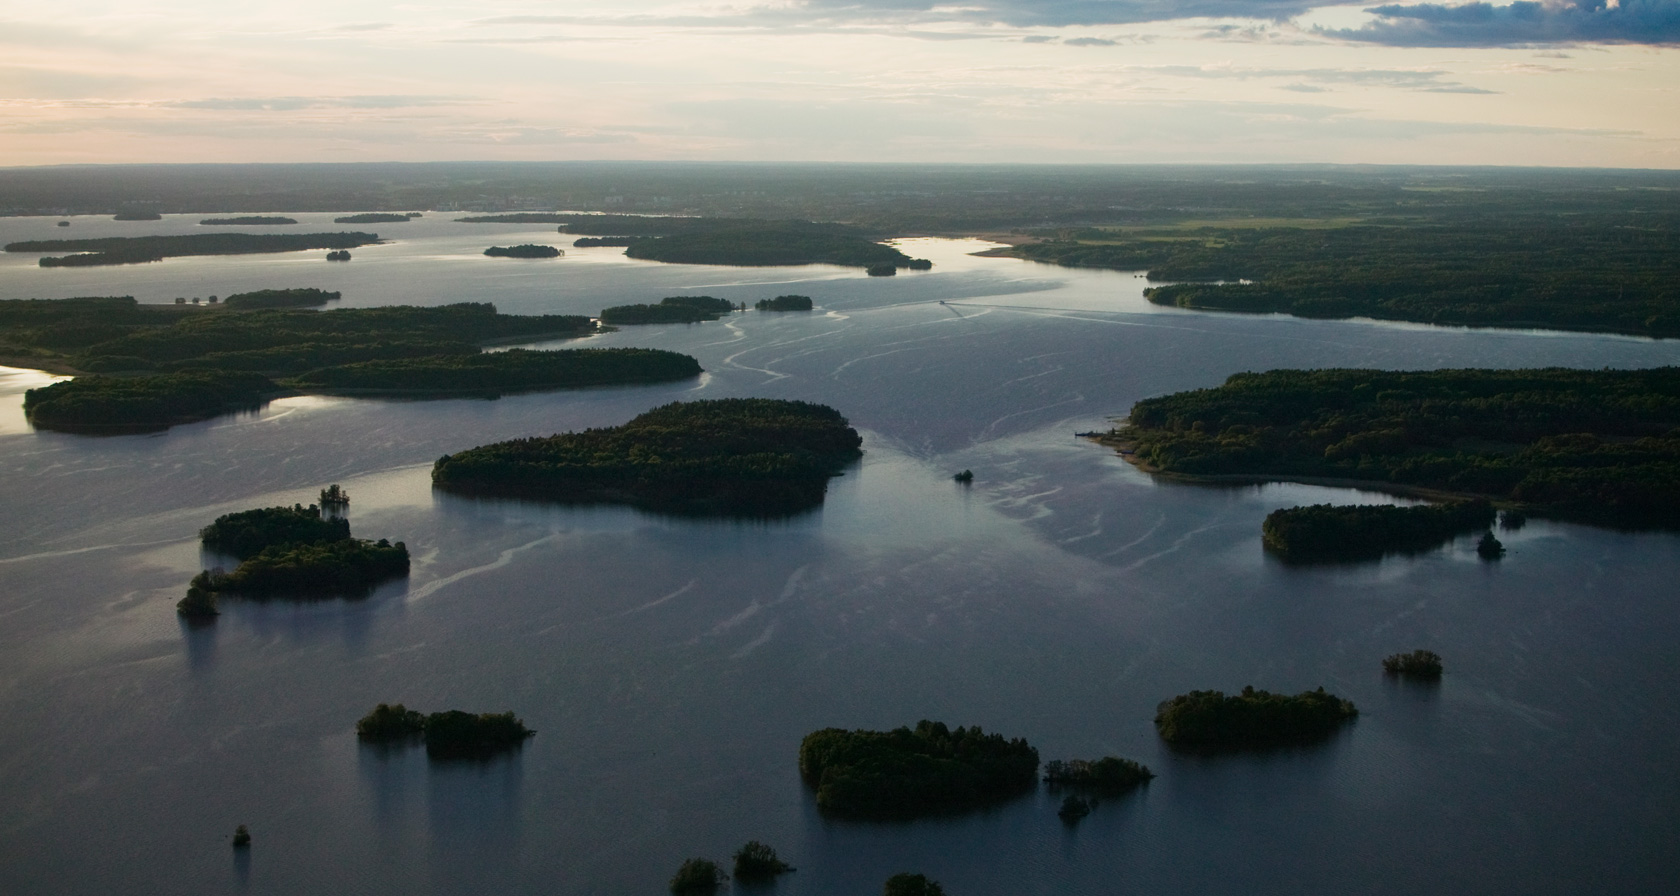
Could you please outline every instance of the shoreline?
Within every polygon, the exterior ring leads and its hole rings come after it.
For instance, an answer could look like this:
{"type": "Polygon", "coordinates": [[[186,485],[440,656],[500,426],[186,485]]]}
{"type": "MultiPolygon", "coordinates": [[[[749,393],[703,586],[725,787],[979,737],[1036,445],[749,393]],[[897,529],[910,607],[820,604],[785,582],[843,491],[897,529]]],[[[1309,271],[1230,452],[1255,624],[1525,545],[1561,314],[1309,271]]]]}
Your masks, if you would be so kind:
{"type": "Polygon", "coordinates": [[[1139,458],[1135,453],[1135,443],[1110,433],[1080,435],[1088,440],[1113,449],[1123,460],[1150,476],[1182,484],[1212,486],[1256,485],[1286,483],[1377,492],[1402,497],[1444,502],[1485,499],[1501,510],[1513,509],[1540,516],[1539,509],[1494,496],[1467,492],[1456,492],[1375,480],[1284,474],[1191,474],[1164,470],[1139,458]]]}

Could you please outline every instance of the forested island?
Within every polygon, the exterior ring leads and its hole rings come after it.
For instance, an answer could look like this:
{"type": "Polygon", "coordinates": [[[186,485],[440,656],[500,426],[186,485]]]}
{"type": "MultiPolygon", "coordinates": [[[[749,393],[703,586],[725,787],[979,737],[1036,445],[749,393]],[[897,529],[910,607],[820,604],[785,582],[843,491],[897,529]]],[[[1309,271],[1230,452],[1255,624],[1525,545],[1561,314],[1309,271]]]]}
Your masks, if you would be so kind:
{"type": "Polygon", "coordinates": [[[579,242],[575,245],[625,245],[627,257],[671,263],[743,266],[772,266],[828,264],[848,266],[929,269],[932,262],[912,259],[892,247],[876,242],[873,234],[850,225],[794,220],[768,220],[739,218],[545,213],[515,213],[457,219],[475,223],[547,223],[560,225],[559,232],[600,237],[602,242],[579,242]]]}
{"type": "Polygon", "coordinates": [[[1624,527],[1680,527],[1680,367],[1640,370],[1451,370],[1411,372],[1342,369],[1235,374],[1219,387],[1183,392],[1137,402],[1127,423],[1104,438],[1147,470],[1207,480],[1276,480],[1360,482],[1393,489],[1476,496],[1522,504],[1532,514],[1624,527]]]}
{"type": "Polygon", "coordinates": [[[423,738],[429,758],[436,760],[488,759],[500,753],[517,749],[536,732],[530,729],[512,712],[476,714],[458,710],[452,710],[424,715],[417,711],[409,710],[402,704],[390,705],[381,703],[356,724],[357,736],[365,742],[380,744],[402,744],[423,738]]]}
{"type": "Polygon", "coordinates": [[[483,254],[492,257],[500,257],[534,259],[543,259],[559,257],[564,254],[561,250],[553,246],[530,244],[522,244],[508,247],[493,246],[485,250],[483,254]]]}
{"type": "Polygon", "coordinates": [[[415,218],[421,217],[421,213],[363,213],[335,218],[333,223],[344,224],[401,223],[407,222],[415,218]]]}
{"type": "Polygon", "coordinates": [[[1390,655],[1381,662],[1386,675],[1404,678],[1431,681],[1440,679],[1444,672],[1442,659],[1439,655],[1431,651],[1420,649],[1409,652],[1390,655]]]}
{"type": "Polygon", "coordinates": [[[1051,790],[1066,789],[1080,791],[1104,797],[1120,796],[1153,779],[1155,774],[1137,761],[1111,756],[1093,760],[1053,760],[1045,764],[1044,780],[1051,790]]]}
{"type": "Polygon", "coordinates": [[[350,261],[352,257],[351,253],[347,250],[336,250],[327,252],[326,260],[335,262],[342,261],[350,261]]]}
{"type": "Polygon", "coordinates": [[[1387,553],[1414,553],[1430,550],[1462,534],[1483,530],[1494,522],[1497,514],[1490,502],[1483,500],[1403,507],[1391,505],[1337,505],[1323,504],[1282,509],[1270,513],[1261,525],[1265,549],[1291,562],[1358,561],[1379,559],[1387,553]]]}
{"type": "Polygon", "coordinates": [[[77,433],[123,433],[151,431],[244,410],[253,410],[285,391],[261,374],[232,371],[188,371],[140,377],[88,375],[26,391],[23,407],[26,416],[37,428],[77,433]]]}
{"type": "Polygon", "coordinates": [[[790,294],[777,296],[771,299],[761,300],[755,304],[755,308],[760,311],[780,312],[803,311],[811,311],[814,306],[812,299],[807,296],[790,294]]]}
{"type": "Polygon", "coordinates": [[[194,619],[217,614],[217,596],[226,593],[265,597],[280,595],[307,597],[352,596],[365,594],[379,582],[409,573],[409,554],[403,542],[373,541],[351,538],[347,520],[323,518],[317,505],[253,509],[220,517],[199,533],[204,548],[233,556],[241,561],[232,573],[207,569],[193,578],[186,596],[177,605],[178,614],[194,619]]]}
{"type": "Polygon", "coordinates": [[[230,295],[222,302],[226,307],[238,310],[250,310],[280,308],[307,308],[318,307],[341,298],[341,293],[337,291],[328,291],[316,288],[290,288],[286,289],[267,289],[230,295]]]}
{"type": "Polygon", "coordinates": [[[317,507],[296,505],[291,507],[277,506],[227,514],[200,530],[199,537],[204,548],[243,560],[254,556],[271,546],[292,543],[314,543],[347,540],[351,537],[348,520],[324,518],[317,507]]]}
{"type": "Polygon", "coordinates": [[[912,260],[896,249],[871,240],[861,232],[847,226],[792,222],[760,222],[722,226],[638,241],[627,248],[626,255],[632,258],[672,263],[747,266],[769,266],[827,264],[861,267],[907,266],[912,260]]]}
{"type": "Polygon", "coordinates": [[[574,240],[572,245],[577,248],[598,247],[627,247],[642,238],[638,237],[582,237],[574,240]]]}
{"type": "MultiPolygon", "coordinates": [[[[496,392],[559,386],[649,382],[694,375],[695,361],[625,348],[601,355],[574,356],[561,352],[481,353],[480,345],[499,341],[586,336],[596,331],[592,320],[578,315],[504,316],[488,303],[427,307],[395,306],[324,311],[277,309],[248,311],[170,306],[141,306],[128,297],[0,301],[0,356],[10,363],[87,375],[27,392],[24,411],[37,427],[91,432],[157,429],[262,405],[267,399],[317,388],[403,391],[389,379],[399,369],[415,383],[409,393],[417,396],[445,391],[439,385],[454,377],[479,378],[453,390],[496,392]],[[403,361],[404,365],[360,367],[340,374],[335,367],[381,361],[403,361]]],[[[334,295],[312,290],[277,290],[280,296],[334,295]]]]}
{"type": "Polygon", "coordinates": [[[830,477],[861,455],[859,435],[835,409],[805,402],[762,399],[723,399],[663,405],[621,426],[501,442],[443,456],[432,468],[434,486],[454,492],[586,503],[624,503],[665,512],[733,516],[779,516],[820,506],[830,477]]]}
{"type": "Polygon", "coordinates": [[[279,253],[317,249],[347,249],[381,242],[376,234],[354,232],[302,234],[250,234],[224,233],[159,236],[40,240],[15,242],[5,245],[5,251],[16,253],[80,253],[57,257],[42,257],[39,262],[41,267],[111,265],[152,262],[168,257],[215,255],[279,253]]]}
{"type": "Polygon", "coordinates": [[[702,371],[694,357],[663,350],[628,348],[606,348],[544,351],[521,349],[465,355],[450,355],[364,361],[313,370],[287,380],[292,385],[307,392],[373,394],[453,394],[498,395],[510,392],[611,385],[627,385],[666,382],[699,376],[702,371]]]}
{"type": "Polygon", "coordinates": [[[282,216],[243,216],[239,217],[213,218],[203,219],[198,223],[202,226],[275,226],[294,225],[299,223],[296,219],[282,216]]]}
{"type": "Polygon", "coordinates": [[[1314,318],[1362,317],[1432,324],[1601,331],[1670,338],[1680,336],[1680,233],[1660,221],[1639,222],[1636,215],[1599,213],[1585,217],[1529,215],[1427,223],[1394,218],[1357,222],[1307,222],[1292,226],[1219,226],[1065,230],[1008,251],[1017,257],[1054,264],[1148,271],[1150,281],[1178,281],[1144,291],[1150,302],[1200,310],[1286,314],[1314,318]]]}
{"type": "Polygon", "coordinates": [[[1328,737],[1345,722],[1357,716],[1357,710],[1351,702],[1325,692],[1323,688],[1290,696],[1245,687],[1239,695],[1228,696],[1219,691],[1192,691],[1161,703],[1154,721],[1160,737],[1174,747],[1211,750],[1246,749],[1308,743],[1328,737]]]}
{"type": "Polygon", "coordinates": [[[923,720],[913,729],[903,727],[889,731],[825,729],[808,734],[801,743],[798,762],[803,780],[815,791],[819,809],[842,818],[897,819],[964,811],[1000,802],[1031,791],[1036,785],[1039,753],[1024,740],[984,733],[979,727],[949,729],[945,724],[923,720]]]}
{"type": "Polygon", "coordinates": [[[616,306],[603,309],[600,317],[601,323],[615,326],[652,324],[691,323],[716,320],[723,315],[738,310],[736,305],[728,300],[707,296],[675,296],[663,298],[659,304],[639,304],[616,306]]]}

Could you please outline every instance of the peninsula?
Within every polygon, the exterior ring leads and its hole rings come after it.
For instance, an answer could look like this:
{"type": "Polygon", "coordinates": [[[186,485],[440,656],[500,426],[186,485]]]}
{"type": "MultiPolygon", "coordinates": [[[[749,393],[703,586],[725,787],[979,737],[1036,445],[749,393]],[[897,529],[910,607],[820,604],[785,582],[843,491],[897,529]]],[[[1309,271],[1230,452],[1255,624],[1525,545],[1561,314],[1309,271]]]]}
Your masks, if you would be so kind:
{"type": "Polygon", "coordinates": [[[275,234],[212,233],[168,236],[118,237],[24,241],[7,244],[4,248],[9,253],[79,253],[55,257],[43,257],[38,262],[43,267],[110,265],[153,262],[167,257],[278,253],[323,249],[342,250],[381,242],[376,234],[352,232],[348,233],[275,234]]]}
{"type": "Polygon", "coordinates": [[[722,399],[663,405],[620,426],[496,443],[443,456],[432,468],[434,486],[453,492],[586,503],[620,503],[672,513],[737,516],[780,516],[811,509],[822,503],[829,478],[860,455],[861,438],[840,413],[825,406],[797,401],[758,399],[722,399]]]}
{"type": "Polygon", "coordinates": [[[1223,385],[1143,400],[1134,405],[1128,422],[1102,438],[1147,471],[1204,481],[1295,481],[1364,484],[1401,493],[1479,497],[1516,504],[1533,514],[1620,527],[1680,528],[1680,367],[1637,370],[1452,370],[1405,372],[1354,369],[1288,370],[1232,375],[1223,385]]]}
{"type": "Polygon", "coordinates": [[[1289,314],[1309,318],[1367,318],[1446,325],[1600,331],[1671,338],[1680,337],[1680,295],[1671,288],[1680,276],[1680,233],[1671,226],[1672,212],[1577,210],[1562,215],[1537,208],[1512,217],[1489,213],[1466,220],[1438,211],[1422,221],[1388,215],[1368,220],[1305,220],[1277,226],[1258,226],[1243,220],[1192,225],[1062,229],[999,253],[1051,264],[1144,271],[1152,282],[1170,281],[1144,291],[1152,303],[1206,311],[1289,314]]]}
{"type": "Polygon", "coordinates": [[[284,308],[242,311],[249,304],[313,302],[337,294],[303,288],[236,295],[219,307],[139,306],[130,297],[0,301],[0,355],[10,363],[84,375],[27,392],[24,411],[37,427],[80,432],[123,432],[153,430],[258,406],[270,398],[303,392],[361,392],[388,395],[495,394],[524,390],[658,382],[697,376],[699,367],[692,357],[642,349],[482,352],[481,344],[587,336],[597,330],[590,318],[574,315],[504,316],[488,303],[427,307],[395,306],[317,311],[284,308]]]}

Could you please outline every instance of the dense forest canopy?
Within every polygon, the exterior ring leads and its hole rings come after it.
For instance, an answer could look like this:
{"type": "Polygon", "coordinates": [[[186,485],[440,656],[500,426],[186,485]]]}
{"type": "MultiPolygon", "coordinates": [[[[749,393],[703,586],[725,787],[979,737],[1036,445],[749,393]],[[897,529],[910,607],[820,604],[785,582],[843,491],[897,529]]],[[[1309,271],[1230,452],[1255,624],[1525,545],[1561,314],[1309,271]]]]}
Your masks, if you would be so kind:
{"type": "Polygon", "coordinates": [[[310,391],[340,391],[444,394],[453,393],[496,394],[526,390],[666,382],[695,377],[703,371],[693,357],[665,350],[625,348],[544,351],[521,349],[465,355],[451,355],[354,362],[310,371],[288,380],[293,386],[310,391]]]}
{"type": "Polygon", "coordinates": [[[378,234],[354,233],[271,234],[214,233],[164,236],[116,237],[23,241],[7,244],[4,251],[16,253],[83,253],[59,258],[46,257],[40,260],[41,266],[120,264],[156,261],[164,257],[278,253],[319,249],[347,249],[380,242],[378,234]]]}
{"type": "Polygon", "coordinates": [[[328,291],[317,288],[289,288],[285,289],[266,289],[230,295],[222,302],[225,306],[238,310],[251,310],[273,308],[305,308],[318,307],[342,297],[339,291],[328,291]]]}
{"type": "Polygon", "coordinates": [[[443,456],[433,467],[434,485],[452,491],[577,502],[617,502],[670,512],[754,516],[774,516],[802,511],[821,504],[829,478],[860,455],[861,438],[835,409],[805,402],[760,399],[724,399],[663,405],[619,426],[497,443],[443,456]]]}
{"type": "Polygon", "coordinates": [[[1262,524],[1263,543],[1268,550],[1285,559],[1295,562],[1374,560],[1388,553],[1428,551],[1459,535],[1487,529],[1495,521],[1496,511],[1487,500],[1404,507],[1389,505],[1317,505],[1280,509],[1269,514],[1262,524]]]}
{"type": "Polygon", "coordinates": [[[277,226],[294,225],[298,223],[297,219],[281,216],[240,216],[236,217],[214,218],[203,219],[198,223],[202,226],[277,226]]]}
{"type": "Polygon", "coordinates": [[[909,266],[911,259],[895,248],[875,242],[858,230],[842,225],[828,225],[803,222],[754,222],[691,229],[659,238],[638,241],[626,248],[626,255],[632,258],[674,263],[749,266],[828,264],[859,267],[885,266],[909,266]]]}
{"type": "Polygon", "coordinates": [[[201,542],[205,548],[227,554],[242,560],[252,557],[273,546],[302,542],[314,543],[350,539],[349,521],[341,518],[324,518],[318,506],[295,505],[291,507],[279,506],[238,512],[221,516],[199,531],[201,542]]]}
{"type": "Polygon", "coordinates": [[[663,298],[659,304],[638,304],[607,307],[601,313],[601,323],[615,326],[678,323],[691,323],[716,320],[721,316],[736,311],[736,306],[727,300],[706,296],[674,296],[663,298]]]}
{"type": "Polygon", "coordinates": [[[1228,696],[1218,691],[1192,691],[1161,703],[1154,723],[1161,738],[1176,747],[1198,749],[1247,749],[1312,742],[1327,737],[1343,724],[1358,715],[1353,704],[1321,689],[1291,696],[1245,687],[1240,694],[1228,696]]]}
{"type": "Polygon", "coordinates": [[[1649,220],[1621,215],[1596,220],[1528,218],[1464,225],[1393,222],[1311,227],[1296,226],[1067,231],[1045,241],[1017,246],[1013,255],[1056,264],[1147,271],[1151,281],[1180,281],[1145,291],[1154,303],[1204,310],[1290,314],[1318,318],[1365,317],[1436,324],[1604,331],[1663,337],[1680,335],[1680,219],[1649,220]]]}
{"type": "Polygon", "coordinates": [[[535,259],[555,258],[563,255],[563,251],[553,246],[532,244],[522,244],[507,247],[493,246],[485,250],[483,254],[492,257],[501,257],[535,259]]]}
{"type": "Polygon", "coordinates": [[[1026,741],[983,732],[979,727],[949,729],[945,724],[923,720],[913,729],[903,727],[889,731],[825,729],[808,734],[800,744],[799,765],[803,780],[815,791],[819,809],[838,816],[860,818],[905,818],[967,810],[1002,801],[1030,791],[1036,786],[1039,755],[1026,741]]]}
{"type": "MultiPolygon", "coordinates": [[[[130,297],[0,301],[0,354],[16,363],[75,371],[131,374],[123,376],[83,376],[28,392],[24,409],[36,426],[70,430],[155,429],[260,405],[264,400],[318,384],[362,382],[365,388],[394,390],[389,371],[403,370],[415,381],[414,394],[436,392],[453,375],[481,378],[468,389],[495,392],[570,384],[603,385],[612,382],[647,382],[692,375],[693,359],[625,350],[580,361],[551,353],[496,353],[480,358],[480,344],[499,340],[583,336],[596,330],[589,318],[575,315],[505,316],[485,302],[432,307],[393,306],[322,311],[287,309],[239,311],[246,302],[235,296],[231,307],[214,310],[138,306],[130,297]],[[383,368],[378,365],[335,374],[334,368],[366,362],[404,362],[383,368]],[[366,385],[385,376],[382,386],[366,385]]],[[[277,290],[251,294],[256,303],[300,301],[335,295],[314,290],[277,290]]]]}
{"type": "Polygon", "coordinates": [[[1680,524],[1680,367],[1641,370],[1451,370],[1412,372],[1341,369],[1236,374],[1219,386],[1138,401],[1127,424],[1113,434],[1143,465],[1169,473],[1274,478],[1330,477],[1480,496],[1524,504],[1541,514],[1613,525],[1674,527],[1680,524]]]}

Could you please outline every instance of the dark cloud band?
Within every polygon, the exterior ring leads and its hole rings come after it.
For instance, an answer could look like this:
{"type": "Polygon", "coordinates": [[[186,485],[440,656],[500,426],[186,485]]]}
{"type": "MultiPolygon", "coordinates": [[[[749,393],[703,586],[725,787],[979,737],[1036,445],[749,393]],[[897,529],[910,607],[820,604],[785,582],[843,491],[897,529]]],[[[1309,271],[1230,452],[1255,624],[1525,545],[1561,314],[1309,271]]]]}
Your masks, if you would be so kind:
{"type": "Polygon", "coordinates": [[[1520,0],[1498,7],[1484,2],[1452,6],[1430,3],[1414,5],[1384,5],[1367,10],[1380,18],[1359,29],[1325,30],[1319,33],[1343,39],[1412,47],[1451,46],[1528,46],[1548,44],[1613,43],[1657,45],[1680,45],[1680,0],[1568,0],[1547,3],[1520,0]]]}

